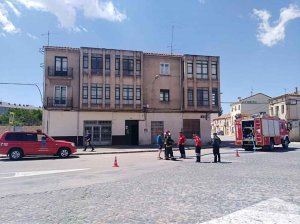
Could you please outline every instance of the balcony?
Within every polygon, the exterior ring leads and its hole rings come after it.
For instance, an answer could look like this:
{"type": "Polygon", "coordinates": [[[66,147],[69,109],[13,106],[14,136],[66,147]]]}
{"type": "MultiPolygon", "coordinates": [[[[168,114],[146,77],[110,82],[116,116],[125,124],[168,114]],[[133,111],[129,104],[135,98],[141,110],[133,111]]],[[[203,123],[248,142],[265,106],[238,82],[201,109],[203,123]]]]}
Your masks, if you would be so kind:
{"type": "Polygon", "coordinates": [[[48,78],[63,78],[61,77],[68,79],[72,79],[73,77],[73,69],[72,67],[68,67],[66,71],[57,71],[54,66],[48,66],[48,70],[47,73],[48,71],[47,75],[48,73],[48,78]]]}
{"type": "Polygon", "coordinates": [[[72,109],[73,107],[72,98],[61,97],[53,98],[47,97],[45,104],[45,108],[50,109],[64,109],[62,110],[72,109]]]}

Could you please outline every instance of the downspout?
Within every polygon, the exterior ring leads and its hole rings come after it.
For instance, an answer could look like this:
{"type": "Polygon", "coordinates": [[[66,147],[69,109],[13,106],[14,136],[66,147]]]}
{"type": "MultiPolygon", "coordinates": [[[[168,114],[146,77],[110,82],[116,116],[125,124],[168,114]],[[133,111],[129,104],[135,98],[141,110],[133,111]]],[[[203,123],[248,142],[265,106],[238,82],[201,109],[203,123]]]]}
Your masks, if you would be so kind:
{"type": "Polygon", "coordinates": [[[79,115],[80,105],[81,91],[80,87],[81,79],[81,65],[80,63],[81,59],[80,61],[81,55],[81,48],[79,51],[79,77],[78,85],[79,93],[78,101],[77,116],[77,137],[76,135],[77,147],[79,144],[79,115]]]}

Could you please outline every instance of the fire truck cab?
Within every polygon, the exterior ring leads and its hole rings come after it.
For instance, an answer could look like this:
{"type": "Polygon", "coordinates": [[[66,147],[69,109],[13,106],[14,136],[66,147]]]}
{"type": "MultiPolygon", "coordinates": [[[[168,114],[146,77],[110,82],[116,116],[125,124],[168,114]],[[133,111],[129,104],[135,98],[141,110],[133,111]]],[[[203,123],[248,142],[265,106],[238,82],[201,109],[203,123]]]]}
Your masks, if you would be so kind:
{"type": "Polygon", "coordinates": [[[290,128],[288,123],[284,120],[280,119],[276,117],[266,116],[261,117],[257,117],[246,119],[237,119],[235,122],[235,129],[236,145],[239,145],[247,151],[253,150],[256,147],[261,147],[265,148],[274,149],[274,145],[279,145],[281,144],[283,148],[287,148],[290,142],[289,137],[289,132],[290,128]]]}

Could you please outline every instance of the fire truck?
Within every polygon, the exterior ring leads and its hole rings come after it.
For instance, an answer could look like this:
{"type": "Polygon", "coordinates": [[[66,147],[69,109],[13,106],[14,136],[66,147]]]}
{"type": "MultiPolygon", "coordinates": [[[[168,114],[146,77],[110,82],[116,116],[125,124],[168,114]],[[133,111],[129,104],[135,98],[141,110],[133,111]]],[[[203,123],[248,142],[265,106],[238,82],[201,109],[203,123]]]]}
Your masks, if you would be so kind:
{"type": "Polygon", "coordinates": [[[235,121],[235,133],[236,141],[235,143],[243,148],[247,151],[253,150],[257,147],[261,147],[273,150],[275,145],[282,145],[282,148],[287,148],[290,142],[289,135],[289,131],[291,128],[290,123],[288,123],[284,120],[277,118],[279,117],[267,116],[260,116],[258,117],[254,117],[246,119],[240,118],[235,121]]]}

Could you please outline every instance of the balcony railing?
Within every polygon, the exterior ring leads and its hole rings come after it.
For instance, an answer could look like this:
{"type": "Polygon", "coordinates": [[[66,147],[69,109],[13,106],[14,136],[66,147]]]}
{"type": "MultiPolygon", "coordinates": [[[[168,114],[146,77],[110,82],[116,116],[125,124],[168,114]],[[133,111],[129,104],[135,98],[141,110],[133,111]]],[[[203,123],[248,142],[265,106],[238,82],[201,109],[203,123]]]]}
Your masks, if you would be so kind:
{"type": "Polygon", "coordinates": [[[51,77],[64,77],[73,78],[73,69],[72,67],[68,67],[66,71],[57,71],[55,67],[53,66],[48,66],[48,76],[51,77]]]}
{"type": "Polygon", "coordinates": [[[73,106],[72,102],[72,98],[61,97],[51,98],[48,97],[46,101],[46,103],[45,107],[50,108],[63,108],[61,109],[72,108],[73,106]]]}

